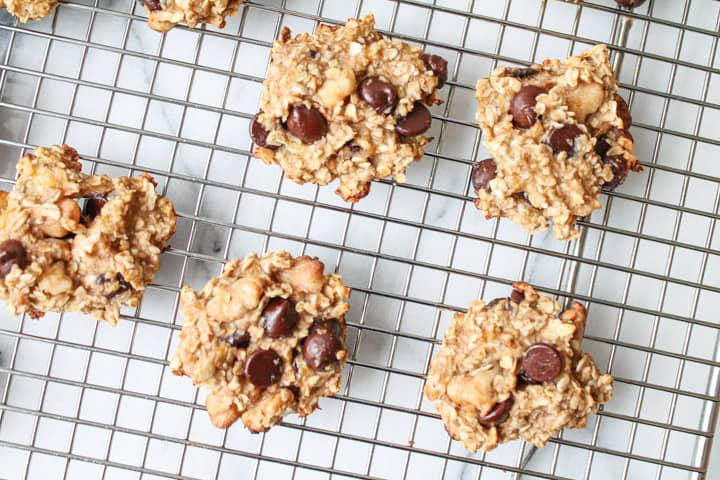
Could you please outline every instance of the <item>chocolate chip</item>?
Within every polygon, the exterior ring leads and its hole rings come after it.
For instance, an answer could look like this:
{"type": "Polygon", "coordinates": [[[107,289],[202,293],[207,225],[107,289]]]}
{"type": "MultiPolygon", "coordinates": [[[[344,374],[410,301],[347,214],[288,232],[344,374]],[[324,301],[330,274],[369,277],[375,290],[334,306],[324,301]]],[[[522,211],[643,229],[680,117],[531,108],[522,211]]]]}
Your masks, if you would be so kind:
{"type": "Polygon", "coordinates": [[[425,66],[432,71],[437,76],[438,80],[438,88],[442,88],[445,84],[447,80],[448,74],[448,62],[442,57],[438,55],[424,54],[423,59],[425,66]]]}
{"type": "Polygon", "coordinates": [[[483,190],[490,191],[490,182],[497,176],[497,167],[494,159],[489,158],[476,163],[473,167],[471,173],[471,181],[473,188],[477,191],[483,190]]]}
{"type": "Polygon", "coordinates": [[[496,306],[501,302],[509,299],[507,298],[509,297],[499,297],[501,298],[496,298],[486,304],[486,309],[490,309],[496,306]]]}
{"type": "Polygon", "coordinates": [[[237,330],[230,335],[222,338],[226,342],[236,348],[246,348],[249,346],[251,338],[250,334],[241,330],[237,330]]]}
{"type": "Polygon", "coordinates": [[[505,72],[506,76],[514,78],[523,79],[531,77],[537,74],[539,71],[531,68],[508,68],[505,72]]]}
{"type": "Polygon", "coordinates": [[[310,334],[304,341],[302,349],[304,358],[307,364],[314,370],[320,370],[337,361],[337,353],[344,348],[341,340],[333,333],[316,331],[310,334]]]}
{"type": "Polygon", "coordinates": [[[603,189],[607,191],[612,191],[625,181],[628,171],[628,167],[625,158],[621,155],[611,155],[603,157],[603,162],[610,165],[613,173],[613,179],[607,182],[603,185],[603,189]]]}
{"type": "Polygon", "coordinates": [[[623,98],[619,95],[615,95],[616,105],[617,103],[616,112],[617,116],[622,120],[623,124],[623,129],[629,129],[632,123],[632,117],[630,112],[629,107],[623,98]]]}
{"type": "Polygon", "coordinates": [[[261,147],[273,149],[277,149],[277,146],[269,145],[267,143],[267,138],[269,133],[259,121],[258,117],[263,112],[258,112],[253,118],[251,123],[250,132],[252,140],[255,144],[261,147]]]}
{"type": "Polygon", "coordinates": [[[316,319],[312,325],[310,329],[310,333],[317,332],[326,332],[335,335],[338,339],[342,339],[342,328],[340,324],[337,320],[333,319],[316,319]]]}
{"type": "Polygon", "coordinates": [[[274,338],[284,337],[291,333],[298,322],[298,316],[294,304],[287,299],[280,297],[276,297],[269,302],[263,311],[261,317],[263,321],[263,326],[266,333],[269,337],[274,338]]]}
{"type": "Polygon", "coordinates": [[[275,384],[281,379],[282,373],[282,359],[273,349],[267,350],[258,350],[249,355],[245,364],[244,370],[251,383],[259,387],[266,387],[275,384]]]}
{"type": "Polygon", "coordinates": [[[575,125],[566,125],[552,130],[547,140],[548,143],[556,154],[563,151],[571,155],[574,151],[575,138],[582,134],[582,131],[575,125]]]}
{"type": "Polygon", "coordinates": [[[634,8],[639,6],[643,4],[647,0],[616,0],[616,3],[620,6],[631,8],[634,8]]]}
{"type": "Polygon", "coordinates": [[[310,50],[309,49],[308,54],[310,57],[310,58],[315,59],[317,57],[318,53],[316,50],[310,50]]]}
{"type": "Polygon", "coordinates": [[[161,9],[161,5],[160,0],[139,0],[140,3],[148,7],[149,10],[154,11],[159,10],[161,9]]]}
{"type": "Polygon", "coordinates": [[[5,240],[0,245],[0,280],[4,279],[10,272],[13,266],[17,265],[20,269],[24,269],[28,264],[27,251],[20,242],[16,240],[5,240]]]}
{"type": "Polygon", "coordinates": [[[316,109],[299,104],[291,107],[286,124],[287,128],[291,134],[299,139],[306,144],[311,144],[323,137],[327,132],[327,122],[321,113],[316,109]]]}
{"type": "Polygon", "coordinates": [[[519,290],[513,289],[510,298],[511,301],[517,304],[521,303],[525,298],[525,296],[524,292],[519,290]]]}
{"type": "Polygon", "coordinates": [[[426,131],[430,128],[432,117],[430,112],[426,106],[419,102],[416,102],[411,112],[406,116],[398,119],[395,129],[401,135],[411,137],[419,135],[426,131]]]}
{"type": "Polygon", "coordinates": [[[526,350],[522,358],[521,363],[522,375],[527,379],[535,383],[539,383],[551,381],[557,377],[562,370],[563,364],[562,358],[560,354],[553,346],[543,343],[539,343],[531,346],[526,350]]]}
{"type": "Polygon", "coordinates": [[[98,216],[107,202],[107,197],[104,195],[98,195],[91,197],[87,198],[83,210],[83,215],[89,222],[98,216]]]}
{"type": "Polygon", "coordinates": [[[514,402],[513,398],[511,396],[505,400],[496,404],[491,411],[484,415],[478,417],[478,422],[485,427],[490,427],[499,425],[507,418],[514,402]]]}
{"type": "Polygon", "coordinates": [[[611,146],[607,140],[607,136],[602,136],[597,138],[594,150],[596,154],[600,156],[601,158],[605,156],[609,150],[610,150],[611,146]]]}
{"type": "Polygon", "coordinates": [[[118,285],[112,285],[116,288],[109,290],[105,295],[109,300],[120,294],[124,293],[132,288],[131,284],[126,281],[122,274],[118,273],[113,275],[103,274],[99,275],[96,279],[96,284],[99,286],[103,286],[108,283],[112,282],[118,285]]]}
{"type": "Polygon", "coordinates": [[[537,115],[534,109],[536,103],[536,97],[547,92],[543,89],[536,86],[529,85],[523,87],[516,93],[511,102],[510,108],[510,112],[514,119],[514,123],[517,127],[526,129],[534,125],[537,119],[537,115]]]}
{"type": "Polygon", "coordinates": [[[512,194],[512,197],[516,199],[518,201],[529,201],[528,197],[527,192],[521,191],[523,192],[516,192],[512,194]]]}
{"type": "Polygon", "coordinates": [[[377,77],[369,77],[360,82],[357,90],[358,96],[371,106],[376,112],[380,113],[391,110],[395,105],[397,101],[397,95],[396,90],[392,84],[384,81],[377,77]]]}

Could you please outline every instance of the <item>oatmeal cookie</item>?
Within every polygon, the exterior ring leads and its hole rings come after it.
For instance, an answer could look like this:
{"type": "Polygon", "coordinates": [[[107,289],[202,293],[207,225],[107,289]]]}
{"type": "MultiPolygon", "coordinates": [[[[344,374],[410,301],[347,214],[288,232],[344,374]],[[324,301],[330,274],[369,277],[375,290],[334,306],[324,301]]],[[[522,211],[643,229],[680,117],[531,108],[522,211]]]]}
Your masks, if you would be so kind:
{"type": "Polygon", "coordinates": [[[549,220],[553,222],[553,235],[559,239],[574,239],[579,235],[574,226],[576,220],[601,207],[599,197],[602,189],[611,190],[622,183],[629,171],[642,171],[633,152],[633,139],[629,132],[631,118],[627,104],[617,93],[617,87],[605,45],[598,45],[578,56],[570,56],[563,62],[551,60],[526,68],[498,67],[489,78],[482,79],[477,83],[476,92],[479,105],[477,116],[491,158],[478,162],[473,168],[471,181],[478,197],[474,204],[489,217],[506,217],[521,225],[529,232],[547,229],[549,220]]]}
{"type": "Polygon", "coordinates": [[[82,173],[78,155],[74,148],[64,145],[36,149],[34,154],[24,155],[17,164],[18,178],[13,191],[2,195],[0,203],[0,298],[6,301],[13,314],[27,313],[33,318],[40,318],[46,311],[90,313],[94,317],[116,325],[121,306],[137,306],[145,285],[151,281],[159,268],[159,256],[175,230],[175,215],[171,201],[156,194],[154,180],[147,173],[135,178],[125,177],[114,179],[104,175],[86,175],[82,173]],[[78,202],[84,202],[83,209],[78,202]]]}
{"type": "Polygon", "coordinates": [[[577,302],[569,309],[562,312],[560,304],[539,294],[526,283],[516,282],[511,297],[498,299],[486,304],[482,301],[474,302],[465,314],[456,314],[446,333],[442,346],[431,364],[425,390],[427,398],[434,402],[449,434],[471,451],[494,449],[498,444],[521,437],[538,447],[544,446],[548,439],[565,428],[585,428],[588,415],[597,411],[599,404],[608,402],[612,395],[612,376],[601,374],[590,356],[581,352],[581,341],[586,318],[585,309],[577,302]]]}
{"type": "Polygon", "coordinates": [[[18,18],[21,22],[26,23],[32,20],[36,20],[49,15],[54,7],[58,4],[58,0],[0,0],[0,8],[5,8],[12,14],[18,18]]]}
{"type": "Polygon", "coordinates": [[[430,140],[422,134],[431,126],[431,115],[426,105],[440,103],[435,92],[447,79],[447,61],[436,55],[424,55],[421,49],[396,40],[386,39],[374,29],[374,17],[369,15],[361,19],[349,19],[344,26],[320,25],[314,34],[301,34],[293,38],[289,29],[284,29],[279,40],[274,43],[266,79],[263,84],[260,111],[251,124],[251,136],[256,145],[254,154],[266,163],[280,165],[290,179],[300,184],[308,182],[325,185],[337,178],[341,181],[337,192],[343,199],[354,202],[368,194],[371,180],[389,177],[403,183],[408,165],[423,158],[423,146],[430,140]]]}
{"type": "Polygon", "coordinates": [[[206,406],[212,423],[219,428],[226,428],[239,419],[253,432],[265,431],[282,420],[283,415],[294,412],[304,417],[315,410],[321,397],[334,395],[340,388],[342,368],[347,358],[344,315],[350,306],[346,301],[350,291],[336,274],[323,275],[324,265],[318,259],[307,257],[293,258],[288,252],[280,251],[260,257],[252,253],[243,259],[229,262],[221,275],[210,280],[199,293],[186,286],[182,289],[180,302],[184,321],[179,345],[170,364],[174,374],[190,376],[195,385],[208,387],[206,406]]]}
{"type": "Polygon", "coordinates": [[[226,17],[236,14],[243,0],[140,0],[148,15],[148,25],[154,30],[161,32],[166,32],[178,24],[183,24],[193,28],[204,23],[208,23],[220,28],[224,28],[226,17]]]}

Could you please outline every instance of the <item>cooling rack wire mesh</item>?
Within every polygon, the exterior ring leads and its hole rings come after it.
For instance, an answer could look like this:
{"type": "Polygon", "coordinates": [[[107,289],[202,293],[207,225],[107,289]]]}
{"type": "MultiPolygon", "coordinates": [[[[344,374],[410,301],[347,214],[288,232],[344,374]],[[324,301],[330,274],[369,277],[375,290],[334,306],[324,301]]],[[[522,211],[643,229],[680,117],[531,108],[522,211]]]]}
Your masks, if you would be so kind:
{"type": "Polygon", "coordinates": [[[720,59],[718,55],[720,2],[709,0],[652,0],[632,13],[619,11],[611,0],[594,0],[578,6],[555,0],[249,0],[224,30],[176,28],[164,36],[147,29],[143,10],[132,1],[62,1],[54,16],[30,25],[18,24],[3,11],[0,31],[0,189],[12,189],[17,158],[30,147],[66,142],[80,150],[87,171],[117,175],[151,173],[179,210],[179,227],[160,271],[138,309],[127,309],[116,329],[79,315],[48,315],[39,321],[0,315],[0,478],[187,478],[414,478],[485,479],[516,478],[667,479],[704,478],[718,405],[718,337],[720,301],[720,237],[716,230],[720,197],[720,59]],[[256,110],[271,43],[285,24],[295,31],[311,31],[320,22],[337,23],[372,11],[380,30],[448,58],[452,77],[442,94],[446,103],[433,109],[432,142],[423,161],[411,167],[407,183],[375,182],[370,195],[353,207],[338,200],[332,188],[300,187],[282,178],[280,170],[250,158],[249,121],[256,110]],[[339,396],[321,402],[322,409],[304,420],[292,416],[266,434],[253,435],[237,425],[224,432],[211,427],[203,406],[204,393],[169,373],[168,364],[181,323],[177,304],[180,285],[202,286],[231,257],[282,248],[319,257],[354,289],[348,321],[350,357],[339,396]],[[509,221],[485,221],[469,201],[468,180],[471,163],[486,155],[474,119],[474,82],[500,64],[524,64],[578,52],[599,41],[611,44],[623,94],[632,107],[637,152],[646,170],[603,199],[604,208],[581,222],[583,242],[557,242],[545,233],[529,237],[509,221]],[[581,430],[568,430],[537,452],[518,440],[487,454],[471,455],[448,438],[433,408],[421,395],[426,370],[451,316],[475,299],[505,296],[516,279],[524,279],[550,295],[584,302],[590,311],[584,347],[616,377],[615,398],[581,430]]]}

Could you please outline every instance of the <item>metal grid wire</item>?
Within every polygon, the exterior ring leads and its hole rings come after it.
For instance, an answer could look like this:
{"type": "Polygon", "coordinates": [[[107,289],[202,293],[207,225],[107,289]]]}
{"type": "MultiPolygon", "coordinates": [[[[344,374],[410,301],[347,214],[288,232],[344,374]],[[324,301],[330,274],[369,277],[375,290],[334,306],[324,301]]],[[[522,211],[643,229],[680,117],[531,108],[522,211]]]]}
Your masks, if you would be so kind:
{"type": "Polygon", "coordinates": [[[715,231],[720,201],[720,59],[718,55],[720,2],[709,0],[650,0],[635,12],[620,12],[611,0],[596,0],[578,6],[555,0],[250,0],[223,30],[177,28],[163,36],[148,30],[142,9],[131,0],[62,1],[53,17],[26,26],[2,13],[0,29],[0,187],[12,189],[15,160],[30,147],[65,142],[80,150],[87,171],[117,175],[151,173],[179,210],[178,232],[139,308],[126,310],[116,329],[76,314],[48,315],[40,321],[0,314],[0,477],[7,478],[602,478],[702,478],[706,470],[718,403],[718,337],[720,301],[720,237],[715,231]],[[373,11],[382,32],[419,45],[450,60],[451,73],[442,106],[434,107],[433,138],[424,161],[411,167],[406,184],[375,182],[370,195],[355,206],[341,202],[330,187],[298,186],[283,179],[280,170],[252,159],[247,125],[255,112],[271,44],[283,25],[309,32],[320,22],[337,23],[373,11]],[[330,270],[341,272],[354,291],[348,322],[350,357],[341,393],[304,421],[293,416],[266,434],[251,435],[238,424],[224,432],[209,426],[203,394],[167,370],[180,326],[177,300],[180,285],[202,286],[230,258],[279,248],[319,256],[330,270]],[[582,242],[557,242],[545,233],[529,237],[509,221],[487,221],[471,206],[468,179],[472,161],[485,155],[474,120],[474,82],[500,64],[524,64],[578,52],[599,41],[611,45],[624,96],[632,107],[637,154],[646,170],[603,198],[604,208],[582,222],[582,242]],[[616,378],[615,397],[583,430],[568,430],[537,452],[518,440],[489,453],[472,455],[450,440],[421,390],[428,365],[452,314],[476,299],[505,296],[516,279],[525,279],[547,294],[583,302],[590,309],[585,348],[616,378]]]}

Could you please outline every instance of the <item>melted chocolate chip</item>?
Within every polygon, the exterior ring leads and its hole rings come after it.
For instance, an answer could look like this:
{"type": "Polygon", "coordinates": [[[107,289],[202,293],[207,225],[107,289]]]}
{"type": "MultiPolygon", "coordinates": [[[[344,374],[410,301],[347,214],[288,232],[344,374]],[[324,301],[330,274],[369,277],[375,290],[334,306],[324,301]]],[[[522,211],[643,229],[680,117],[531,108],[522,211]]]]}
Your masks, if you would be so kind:
{"type": "Polygon", "coordinates": [[[490,191],[490,182],[497,176],[497,169],[495,161],[491,158],[489,158],[476,163],[473,167],[471,173],[471,183],[476,192],[482,190],[490,191]]]}
{"type": "Polygon", "coordinates": [[[576,125],[569,124],[552,130],[547,140],[548,143],[556,154],[563,151],[568,153],[571,156],[574,151],[575,145],[575,139],[583,133],[576,125]]]}
{"type": "Polygon", "coordinates": [[[4,279],[10,272],[13,266],[17,265],[20,269],[24,269],[28,264],[27,252],[21,243],[16,240],[5,240],[0,245],[0,280],[4,279]]]}
{"type": "Polygon", "coordinates": [[[298,323],[298,316],[294,305],[290,300],[280,297],[276,297],[271,300],[263,311],[261,317],[263,321],[263,326],[267,335],[272,338],[277,338],[284,337],[290,334],[298,323]]]}
{"type": "Polygon", "coordinates": [[[304,359],[309,366],[314,370],[319,370],[324,368],[329,365],[334,364],[337,360],[337,353],[344,348],[342,341],[333,333],[316,331],[308,335],[304,341],[302,349],[304,359]]]}
{"type": "Polygon", "coordinates": [[[509,397],[508,399],[498,403],[486,414],[478,417],[478,422],[482,425],[486,427],[496,426],[502,423],[508,416],[514,402],[513,398],[509,397]]]}
{"type": "Polygon", "coordinates": [[[623,124],[623,129],[629,129],[632,123],[632,117],[628,105],[625,101],[620,95],[616,95],[615,98],[617,106],[616,111],[617,116],[622,120],[623,124]]]}
{"type": "Polygon", "coordinates": [[[357,90],[358,96],[371,106],[376,112],[381,113],[391,110],[397,102],[397,92],[393,85],[384,81],[377,77],[369,77],[360,82],[357,90]]]}
{"type": "Polygon", "coordinates": [[[431,114],[427,107],[420,102],[416,102],[411,112],[409,112],[407,116],[398,118],[395,129],[399,134],[407,137],[411,137],[419,135],[426,131],[430,128],[432,120],[431,114]]]}
{"type": "Polygon", "coordinates": [[[542,343],[531,345],[525,352],[521,361],[521,375],[532,383],[540,383],[554,380],[562,372],[563,363],[561,355],[553,346],[542,343]]]}
{"type": "Polygon", "coordinates": [[[639,6],[643,4],[647,0],[616,0],[616,3],[620,6],[631,8],[634,8],[639,6]]]}
{"type": "Polygon", "coordinates": [[[448,76],[448,62],[442,57],[438,55],[424,54],[423,58],[426,68],[431,69],[438,79],[438,88],[442,88],[445,84],[447,80],[448,76]]]}
{"type": "Polygon", "coordinates": [[[237,330],[228,336],[223,338],[223,340],[231,345],[236,348],[247,348],[250,343],[251,338],[250,333],[239,330],[237,330]]]}
{"type": "Polygon", "coordinates": [[[327,122],[321,113],[316,109],[299,104],[292,107],[289,114],[286,124],[288,131],[294,136],[306,144],[311,144],[320,139],[327,133],[327,122]]]}
{"type": "Polygon", "coordinates": [[[524,292],[519,290],[513,289],[510,298],[511,301],[517,304],[521,303],[525,298],[525,296],[524,292]]]}
{"type": "Polygon", "coordinates": [[[501,302],[509,299],[507,298],[509,297],[500,297],[494,299],[488,303],[486,305],[486,309],[490,309],[496,306],[501,302]]]}
{"type": "Polygon", "coordinates": [[[610,150],[611,146],[607,140],[607,137],[603,135],[603,136],[597,138],[596,143],[594,149],[596,154],[600,156],[601,158],[605,156],[609,150],[610,150]]]}
{"type": "Polygon", "coordinates": [[[269,145],[267,142],[267,138],[269,133],[263,126],[259,121],[258,117],[263,112],[258,112],[253,118],[250,128],[250,132],[252,140],[255,144],[261,147],[273,149],[277,149],[277,146],[269,145]]]}
{"type": "Polygon", "coordinates": [[[161,5],[160,0],[139,0],[140,3],[146,6],[149,10],[154,11],[162,9],[161,5]]]}
{"type": "Polygon", "coordinates": [[[107,197],[104,195],[98,195],[91,197],[87,198],[83,210],[83,215],[88,221],[92,221],[95,218],[100,215],[103,208],[107,202],[107,197]]]}
{"type": "Polygon", "coordinates": [[[266,387],[275,384],[281,379],[282,373],[282,359],[273,349],[267,350],[258,350],[249,355],[246,361],[244,369],[246,375],[252,384],[259,387],[266,387]]]}
{"type": "Polygon", "coordinates": [[[514,123],[517,127],[525,129],[529,128],[534,125],[537,120],[537,114],[534,109],[536,103],[536,97],[547,92],[543,89],[536,86],[529,85],[523,87],[516,93],[511,102],[510,108],[510,112],[513,117],[514,123]]]}
{"type": "Polygon", "coordinates": [[[117,284],[115,289],[105,294],[105,295],[109,300],[131,289],[132,288],[131,284],[127,282],[121,273],[116,273],[115,275],[111,276],[104,274],[99,275],[96,279],[96,285],[102,286],[110,282],[116,282],[117,284]]]}
{"type": "Polygon", "coordinates": [[[531,68],[507,68],[505,74],[509,77],[523,79],[531,77],[537,74],[539,71],[531,68]]]}
{"type": "Polygon", "coordinates": [[[603,189],[607,191],[611,191],[613,190],[623,183],[628,173],[628,166],[626,161],[622,155],[611,155],[603,157],[603,162],[610,165],[614,177],[603,185],[603,189]]]}

